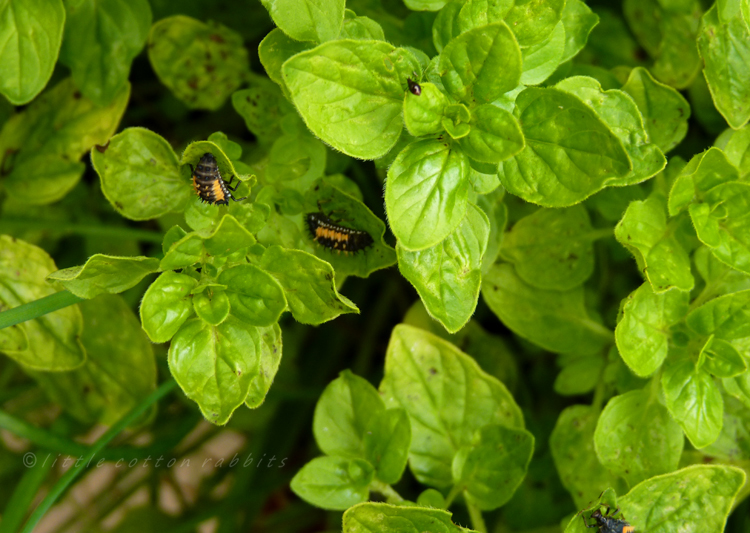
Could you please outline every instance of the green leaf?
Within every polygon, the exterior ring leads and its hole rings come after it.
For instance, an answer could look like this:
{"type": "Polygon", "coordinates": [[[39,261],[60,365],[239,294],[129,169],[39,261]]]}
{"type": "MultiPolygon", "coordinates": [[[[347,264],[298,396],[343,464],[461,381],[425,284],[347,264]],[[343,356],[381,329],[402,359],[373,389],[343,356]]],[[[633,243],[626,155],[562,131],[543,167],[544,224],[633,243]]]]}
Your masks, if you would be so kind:
{"type": "Polygon", "coordinates": [[[399,245],[408,250],[421,250],[438,244],[457,228],[467,212],[469,185],[468,181],[469,169],[468,160],[462,151],[436,139],[427,139],[410,143],[398,156],[389,169],[385,190],[385,202],[390,226],[399,241],[399,245]]]}
{"type": "Polygon", "coordinates": [[[480,162],[493,163],[498,163],[513,156],[524,148],[525,142],[520,126],[512,114],[505,110],[490,104],[486,104],[474,108],[471,117],[471,129],[468,135],[461,140],[460,144],[466,155],[480,162]]]}
{"type": "Polygon", "coordinates": [[[478,430],[471,445],[461,449],[454,458],[452,465],[453,476],[455,483],[462,486],[466,500],[482,510],[493,510],[503,505],[509,501],[525,477],[534,449],[534,436],[526,430],[509,428],[501,425],[487,425],[478,430]]]}
{"type": "Polygon", "coordinates": [[[566,38],[564,23],[560,20],[545,40],[530,46],[522,48],[523,65],[520,83],[527,86],[540,84],[550,77],[554,73],[561,62],[562,57],[565,50],[566,38]]]}
{"type": "Polygon", "coordinates": [[[701,350],[697,367],[702,368],[714,376],[721,378],[730,378],[742,374],[748,370],[747,362],[734,346],[728,342],[711,335],[701,350]]]}
{"type": "Polygon", "coordinates": [[[21,112],[10,118],[0,133],[0,153],[4,154],[3,167],[5,191],[16,201],[34,205],[48,204],[60,199],[72,189],[78,181],[85,167],[77,160],[95,145],[104,145],[115,131],[129,99],[130,85],[126,85],[109,106],[101,107],[83,97],[70,79],[66,79],[47,91],[21,112]]]}
{"type": "Polygon", "coordinates": [[[479,195],[485,195],[496,191],[501,186],[497,172],[496,165],[485,163],[481,163],[475,160],[469,159],[470,168],[469,179],[473,190],[479,195]]]}
{"type": "Polygon", "coordinates": [[[676,178],[670,191],[668,204],[670,216],[675,216],[692,203],[697,202],[702,203],[707,192],[722,184],[738,180],[739,173],[736,167],[728,161],[724,153],[718,148],[713,147],[693,157],[676,178]]]}
{"type": "Polygon", "coordinates": [[[737,182],[729,182],[714,187],[703,195],[703,203],[694,203],[689,206],[689,212],[699,239],[710,248],[713,254],[721,261],[733,268],[745,273],[750,273],[750,214],[748,210],[750,203],[750,184],[737,182]]]}
{"type": "MultiPolygon", "coordinates": [[[[450,37],[446,43],[452,38],[467,31],[503,20],[513,6],[514,0],[466,0],[468,1],[458,3],[459,12],[457,16],[453,15],[453,24],[458,24],[458,28],[447,30],[450,37]]],[[[443,13],[450,15],[454,8],[451,4],[442,10],[438,16],[438,20],[443,13]]]]}
{"type": "Polygon", "coordinates": [[[65,10],[62,0],[5,0],[0,5],[0,20],[4,21],[0,28],[0,43],[3,43],[0,55],[0,91],[13,105],[22,105],[28,103],[45,87],[51,76],[60,50],[65,20],[65,10]]]}
{"type": "Polygon", "coordinates": [[[416,137],[438,133],[442,131],[441,121],[443,117],[443,111],[448,103],[446,96],[433,83],[421,83],[421,94],[418,96],[408,93],[404,99],[403,109],[404,123],[409,133],[416,137]]]}
{"type": "Polygon", "coordinates": [[[487,304],[508,328],[520,336],[552,352],[585,355],[598,353],[608,344],[612,342],[612,333],[600,323],[589,316],[584,303],[584,292],[582,286],[566,291],[544,290],[533,287],[527,284],[517,275],[513,266],[508,264],[499,264],[491,267],[483,279],[482,294],[487,304]]]}
{"type": "MultiPolygon", "coordinates": [[[[322,180],[318,180],[313,183],[304,198],[305,220],[301,220],[303,227],[304,241],[295,247],[311,252],[321,259],[331,264],[338,276],[354,275],[360,277],[367,277],[376,270],[388,267],[396,263],[396,251],[384,241],[385,224],[359,199],[338,189],[330,176],[322,180]],[[343,226],[365,232],[373,239],[373,243],[361,251],[341,254],[325,247],[314,240],[306,217],[311,213],[322,213],[343,226]]],[[[359,188],[355,194],[359,194],[359,188]]]]}
{"type": "Polygon", "coordinates": [[[615,228],[615,238],[634,255],[640,271],[644,273],[655,293],[661,293],[675,288],[681,291],[690,291],[694,285],[689,255],[675,236],[675,220],[667,222],[667,205],[666,198],[659,194],[653,194],[647,200],[631,202],[622,218],[615,228]]]}
{"type": "MultiPolygon", "coordinates": [[[[588,71],[587,75],[598,77],[591,73],[594,69],[607,78],[614,77],[608,70],[619,66],[628,66],[632,67],[642,63],[640,59],[644,53],[635,40],[632,33],[623,19],[621,11],[597,4],[596,13],[599,18],[599,22],[590,33],[586,46],[578,56],[575,63],[580,65],[588,71]],[[590,66],[582,65],[589,62],[590,66]]],[[[618,88],[622,82],[613,81],[612,85],[606,88],[618,88]]],[[[627,9],[629,1],[625,0],[622,7],[623,11],[627,9]]]]}
{"type": "Polygon", "coordinates": [[[729,267],[717,259],[706,246],[701,246],[693,253],[693,259],[696,269],[700,274],[706,283],[706,291],[712,294],[727,294],[750,289],[750,277],[729,267]]]}
{"type": "Polygon", "coordinates": [[[183,238],[171,245],[168,251],[160,261],[160,270],[172,270],[187,267],[199,262],[203,263],[210,257],[215,259],[227,256],[252,246],[256,241],[252,234],[233,217],[227,214],[222,217],[217,225],[203,230],[186,234],[183,238]]]}
{"type": "Polygon", "coordinates": [[[344,22],[345,0],[261,0],[276,25],[286,34],[297,41],[312,41],[320,43],[334,39],[338,36],[344,22]]]}
{"type": "Polygon", "coordinates": [[[244,120],[249,131],[253,133],[260,144],[268,144],[272,142],[282,134],[280,122],[283,117],[294,110],[276,85],[260,77],[254,80],[250,88],[237,91],[232,94],[232,104],[235,110],[244,120]]]}
{"type": "Polygon", "coordinates": [[[365,16],[357,16],[355,12],[347,9],[344,16],[344,22],[338,39],[381,40],[385,41],[383,29],[375,20],[365,16]]]}
{"type": "Polygon", "coordinates": [[[522,60],[520,49],[511,31],[503,21],[472,29],[458,36],[447,44],[440,55],[439,71],[442,82],[451,97],[466,103],[489,103],[519,85],[522,60]]]}
{"type": "MultiPolygon", "coordinates": [[[[449,0],[438,13],[433,24],[432,33],[434,46],[440,53],[450,41],[461,33],[475,27],[484,26],[490,23],[489,18],[494,11],[494,7],[500,7],[504,5],[506,10],[512,7],[512,0],[492,2],[480,0],[449,0]],[[479,20],[475,24],[475,17],[479,16],[479,20]],[[466,15],[460,15],[466,8],[466,15]]],[[[505,13],[501,11],[501,15],[498,20],[502,20],[505,13]]],[[[439,57],[433,61],[439,61],[439,57]]]]}
{"type": "Polygon", "coordinates": [[[456,525],[451,521],[451,513],[441,509],[433,509],[409,506],[410,507],[400,507],[384,503],[366,502],[352,507],[345,512],[343,518],[343,531],[347,533],[401,533],[405,531],[421,532],[425,531],[438,531],[442,533],[473,533],[473,531],[456,525]]]}
{"type": "Polygon", "coordinates": [[[230,308],[230,302],[226,292],[220,289],[215,289],[209,288],[209,289],[193,295],[192,303],[196,314],[199,318],[210,325],[215,326],[219,325],[229,316],[230,308]]]}
{"type": "Polygon", "coordinates": [[[696,44],[702,11],[700,3],[696,0],[680,0],[682,5],[669,6],[664,0],[626,0],[623,4],[623,11],[630,28],[640,43],[654,59],[654,64],[650,69],[655,78],[668,85],[681,89],[688,87],[702,67],[696,44]]]}
{"type": "Polygon", "coordinates": [[[310,130],[327,143],[350,156],[365,159],[376,159],[386,154],[396,143],[402,130],[401,110],[407,78],[420,68],[413,54],[382,41],[343,40],[325,43],[312,50],[300,53],[287,60],[282,69],[283,77],[294,103],[310,130]]]}
{"type": "Polygon", "coordinates": [[[711,300],[694,310],[687,316],[686,323],[694,331],[705,336],[714,335],[718,338],[729,341],[750,336],[750,290],[744,290],[720,296],[711,300]]]}
{"type": "Polygon", "coordinates": [[[331,382],[322,393],[316,405],[313,423],[313,431],[317,445],[325,454],[353,458],[365,458],[363,441],[370,422],[386,409],[376,389],[365,379],[345,370],[340,373],[338,378],[331,382]]]}
{"type": "Polygon", "coordinates": [[[700,453],[706,456],[717,459],[728,464],[734,461],[744,461],[750,458],[750,433],[748,423],[748,409],[743,403],[729,396],[724,396],[725,405],[722,431],[718,439],[712,444],[702,449],[700,453]]]}
{"type": "Polygon", "coordinates": [[[58,282],[65,288],[80,298],[89,299],[104,293],[115,294],[121,293],[137,284],[146,276],[159,270],[159,259],[144,257],[118,257],[96,254],[87,259],[86,265],[59,270],[49,275],[46,279],[58,282]]]}
{"type": "Polygon", "coordinates": [[[188,275],[169,271],[161,274],[145,293],[140,308],[140,316],[143,328],[153,342],[158,343],[169,341],[193,313],[191,291],[198,285],[198,281],[188,275]]]}
{"type": "MultiPolygon", "coordinates": [[[[43,371],[60,371],[71,370],[82,365],[86,357],[84,348],[80,340],[83,326],[82,314],[77,306],[69,306],[13,327],[17,331],[12,337],[16,340],[9,346],[3,341],[3,352],[16,361],[32,369],[43,371]]],[[[0,305],[3,310],[13,308],[53,294],[57,291],[44,282],[44,278],[57,269],[54,262],[44,250],[33,245],[6,235],[0,235],[0,305]]]]}
{"type": "Polygon", "coordinates": [[[567,61],[577,55],[584,47],[592,30],[599,22],[599,17],[581,0],[567,0],[564,7],[561,20],[564,26],[565,32],[565,46],[562,58],[560,58],[560,63],[567,61]]]}
{"type": "Polygon", "coordinates": [[[613,398],[609,401],[599,418],[594,436],[594,443],[597,455],[603,466],[614,474],[622,476],[631,487],[646,479],[676,470],[684,447],[684,438],[682,429],[671,417],[668,411],[659,401],[657,388],[648,385],[645,389],[631,391],[613,398]]]}
{"type": "Polygon", "coordinates": [[[66,22],[63,42],[60,52],[60,62],[69,67],[75,84],[87,98],[100,105],[108,105],[122,89],[127,82],[132,61],[141,51],[145,45],[152,20],[151,10],[147,0],[73,0],[66,3],[66,22]]]}
{"type": "Polygon", "coordinates": [[[643,117],[646,130],[651,141],[655,144],[665,153],[670,151],[682,141],[688,130],[688,120],[691,115],[690,105],[680,93],[673,88],[656,81],[647,70],[641,67],[637,67],[631,71],[626,82],[621,89],[632,97],[643,117]]]}
{"type": "Polygon", "coordinates": [[[580,286],[591,276],[594,266],[593,240],[591,234],[593,230],[586,209],[580,205],[565,209],[540,209],[516,222],[509,233],[504,235],[499,255],[505,260],[514,264],[516,273],[525,283],[540,289],[564,291],[580,286]]]}
{"type": "Polygon", "coordinates": [[[188,234],[181,226],[175,225],[170,228],[165,234],[162,243],[162,251],[165,255],[173,244],[180,240],[188,234]]]}
{"type": "Polygon", "coordinates": [[[398,408],[392,408],[380,412],[369,421],[368,428],[363,437],[364,455],[368,462],[375,467],[377,478],[384,483],[393,484],[399,481],[406,467],[411,440],[411,425],[406,411],[398,408]]]}
{"type": "Polygon", "coordinates": [[[315,506],[330,510],[345,510],[356,504],[367,501],[369,493],[369,485],[374,476],[374,471],[372,466],[364,460],[325,456],[316,458],[306,464],[294,477],[290,483],[291,489],[302,499],[315,506]]]}
{"type": "Polygon", "coordinates": [[[724,148],[724,152],[729,162],[739,169],[741,178],[746,178],[750,171],[750,125],[738,130],[729,130],[732,134],[724,148]]]}
{"type": "Polygon", "coordinates": [[[666,167],[666,159],[659,148],[651,142],[645,129],[642,116],[632,98],[621,90],[613,90],[603,91],[599,82],[593,78],[582,76],[568,78],[558,83],[556,87],[576,96],[589,106],[620,140],[629,156],[632,166],[632,171],[622,179],[613,184],[622,186],[641,182],[655,175],[666,167]]]}
{"type": "Polygon", "coordinates": [[[245,399],[245,405],[249,408],[254,409],[260,407],[263,403],[278,370],[282,354],[282,333],[278,324],[274,324],[272,327],[264,328],[259,328],[261,334],[260,357],[260,370],[258,374],[251,383],[247,397],[245,399]]]}
{"type": "Polygon", "coordinates": [[[279,85],[284,91],[285,95],[289,95],[288,90],[284,82],[282,74],[282,66],[288,59],[297,54],[313,48],[313,44],[309,42],[304,42],[296,41],[289,37],[280,28],[275,28],[269,32],[261,42],[258,48],[259,59],[270,79],[279,85]]]}
{"type": "Polygon", "coordinates": [[[296,181],[300,184],[307,184],[323,175],[325,170],[326,160],[327,155],[325,145],[305,130],[297,133],[284,135],[275,140],[271,148],[266,169],[266,176],[270,182],[296,181]]]}
{"type": "Polygon", "coordinates": [[[745,373],[733,378],[726,378],[722,379],[722,383],[726,392],[731,396],[742,402],[746,408],[750,408],[750,373],[745,373]]]}
{"type": "Polygon", "coordinates": [[[160,19],[151,28],[148,40],[148,53],[151,64],[160,81],[180,100],[193,109],[218,110],[229,96],[238,88],[249,71],[248,53],[239,34],[220,24],[211,21],[207,24],[195,19],[180,15],[160,19]]]}
{"type": "Polygon", "coordinates": [[[227,294],[233,314],[245,322],[254,326],[270,326],[277,322],[281,314],[287,307],[283,289],[273,276],[257,267],[245,264],[232,267],[221,272],[217,279],[218,283],[227,286],[227,294]]]}
{"type": "Polygon", "coordinates": [[[704,73],[716,107],[732,128],[737,129],[745,125],[750,119],[750,40],[750,28],[739,10],[729,19],[719,21],[718,7],[714,6],[704,14],[697,42],[700,53],[705,65],[704,73]]]}
{"type": "Polygon", "coordinates": [[[460,225],[442,242],[432,247],[416,252],[405,250],[397,246],[399,268],[402,274],[417,290],[429,314],[443,325],[449,332],[454,333],[462,328],[474,313],[478,299],[481,282],[481,266],[490,231],[489,221],[481,209],[470,203],[466,216],[460,225]]]}
{"type": "Polygon", "coordinates": [[[550,437],[549,446],[560,480],[573,499],[576,508],[582,509],[608,487],[615,487],[619,493],[623,483],[600,464],[594,449],[594,438],[599,412],[591,406],[575,405],[566,408],[560,415],[550,437]]]}
{"type": "Polygon", "coordinates": [[[733,506],[735,499],[745,482],[746,476],[744,472],[736,467],[721,465],[696,465],[646,480],[635,487],[618,501],[629,521],[638,531],[647,531],[651,533],[673,533],[677,524],[686,531],[720,532],[724,530],[727,518],[733,506]]]}
{"type": "Polygon", "coordinates": [[[667,355],[671,327],[682,320],[687,313],[689,300],[688,292],[670,291],[658,294],[654,292],[649,283],[644,283],[626,298],[621,305],[622,316],[615,330],[615,337],[618,349],[624,361],[635,374],[641,377],[647,377],[657,370],[662,364],[667,355]]]}
{"type": "Polygon", "coordinates": [[[338,293],[334,281],[334,271],[330,264],[306,252],[295,250],[288,250],[278,246],[271,246],[265,250],[261,259],[260,267],[274,276],[284,289],[290,311],[296,320],[302,323],[316,325],[329,321],[344,313],[359,313],[358,308],[346,297],[338,293]]]}
{"type": "Polygon", "coordinates": [[[550,207],[565,207],[579,202],[606,186],[630,183],[623,179],[632,171],[632,165],[622,143],[610,129],[589,107],[576,97],[554,88],[532,88],[521,91],[516,100],[516,117],[521,124],[526,143],[525,149],[511,159],[500,164],[499,171],[501,182],[508,191],[528,201],[550,207]]]}
{"type": "Polygon", "coordinates": [[[233,411],[244,402],[253,379],[258,375],[261,346],[261,333],[259,329],[231,316],[215,328],[197,318],[186,321],[173,338],[167,355],[171,373],[186,395],[197,403],[205,418],[213,424],[222,425],[228,421],[233,411]]]}
{"type": "Polygon", "coordinates": [[[490,232],[487,249],[482,262],[482,273],[486,273],[497,259],[502,242],[504,238],[504,233],[508,220],[508,211],[506,205],[502,202],[504,191],[500,188],[490,193],[479,196],[477,200],[477,206],[481,208],[488,217],[490,224],[490,232]]]}
{"type": "Polygon", "coordinates": [[[444,116],[441,123],[446,132],[455,140],[465,137],[470,133],[471,127],[469,123],[471,119],[471,114],[468,108],[464,104],[459,103],[447,105],[443,112],[444,116]]]}
{"type": "Polygon", "coordinates": [[[516,38],[521,46],[529,46],[545,40],[553,31],[555,27],[561,19],[565,4],[565,0],[549,0],[542,2],[531,0],[516,0],[514,6],[509,12],[505,19],[509,27],[513,29],[516,38]]]}
{"type": "Polygon", "coordinates": [[[157,134],[143,128],[128,128],[112,138],[106,147],[92,151],[92,163],[100,178],[103,192],[112,205],[121,215],[133,220],[147,220],[161,216],[171,211],[182,209],[190,196],[192,189],[188,181],[183,178],[179,169],[177,156],[167,141],[157,134]]]}
{"type": "Polygon", "coordinates": [[[594,390],[601,380],[605,361],[601,356],[593,356],[577,357],[571,361],[570,358],[575,356],[562,356],[558,358],[558,364],[561,364],[562,368],[555,380],[553,387],[556,393],[565,396],[572,396],[585,394],[594,390]]]}
{"type": "Polygon", "coordinates": [[[446,505],[445,498],[442,493],[434,489],[426,489],[419,494],[416,502],[418,506],[426,508],[441,509],[446,509],[446,505]]]}
{"type": "Polygon", "coordinates": [[[712,377],[705,371],[696,367],[695,363],[689,359],[684,359],[667,365],[662,376],[662,385],[664,390],[666,405],[672,416],[680,425],[693,446],[700,449],[714,442],[718,437],[721,431],[723,418],[723,401],[720,390],[712,377]]]}
{"type": "Polygon", "coordinates": [[[524,425],[521,411],[504,385],[480,369],[474,360],[449,343],[425,331],[401,324],[393,330],[386,354],[385,375],[379,389],[387,406],[403,407],[409,415],[412,429],[412,442],[409,455],[411,470],[421,483],[444,489],[452,484],[451,464],[458,449],[470,444],[476,431],[487,424],[497,424],[521,429],[524,425]]]}
{"type": "Polygon", "coordinates": [[[157,371],[152,345],[142,331],[138,320],[123,298],[112,295],[104,295],[98,298],[79,303],[83,318],[83,333],[81,340],[88,356],[85,365],[69,372],[33,372],[33,377],[49,397],[77,419],[85,423],[114,424],[156,388],[157,371]]]}
{"type": "Polygon", "coordinates": [[[439,11],[445,4],[447,0],[403,0],[406,6],[413,11],[439,11]]]}

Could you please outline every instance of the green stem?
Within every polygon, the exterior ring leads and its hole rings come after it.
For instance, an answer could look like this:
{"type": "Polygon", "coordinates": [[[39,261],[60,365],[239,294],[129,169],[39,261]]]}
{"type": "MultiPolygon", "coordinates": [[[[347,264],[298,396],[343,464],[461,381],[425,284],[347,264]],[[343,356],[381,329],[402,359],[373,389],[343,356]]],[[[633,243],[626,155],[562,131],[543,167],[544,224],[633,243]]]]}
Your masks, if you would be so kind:
{"type": "Polygon", "coordinates": [[[18,436],[24,438],[45,449],[73,456],[81,456],[89,452],[89,447],[59,436],[46,430],[38,428],[22,420],[16,418],[5,412],[0,410],[0,428],[5,429],[18,436]]]}
{"type": "Polygon", "coordinates": [[[84,301],[84,299],[78,297],[66,290],[61,291],[28,303],[13,308],[0,313],[0,329],[16,325],[17,324],[40,317],[71,305],[84,301]]]}
{"type": "Polygon", "coordinates": [[[0,523],[0,533],[15,533],[21,525],[26,514],[27,510],[32,503],[40,487],[46,478],[54,463],[50,462],[48,464],[36,465],[28,469],[16,487],[2,515],[2,520],[0,523]]]}
{"type": "Polygon", "coordinates": [[[164,383],[127,414],[111,427],[99,438],[82,459],[79,467],[77,461],[51,489],[47,495],[34,511],[26,523],[22,533],[31,533],[44,515],[70,485],[84,470],[83,466],[88,464],[107,444],[129,425],[139,418],[148,408],[175,388],[177,384],[173,379],[164,383]]]}
{"type": "Polygon", "coordinates": [[[467,507],[470,517],[472,524],[472,528],[480,533],[486,533],[488,531],[481,512],[478,507],[474,504],[467,501],[467,507]]]}
{"type": "Polygon", "coordinates": [[[39,230],[57,233],[69,233],[90,236],[98,236],[109,237],[115,240],[123,240],[127,239],[160,244],[163,239],[163,234],[153,231],[127,227],[106,226],[98,225],[80,224],[52,221],[21,219],[3,219],[0,223],[0,233],[5,232],[29,230],[39,230]]]}
{"type": "Polygon", "coordinates": [[[462,485],[458,484],[453,486],[453,487],[448,495],[445,500],[445,505],[446,509],[450,507],[454,500],[462,490],[462,485]]]}
{"type": "Polygon", "coordinates": [[[606,228],[596,228],[584,235],[585,240],[594,241],[603,238],[608,238],[614,236],[614,227],[608,227],[606,228]]]}
{"type": "Polygon", "coordinates": [[[386,497],[387,503],[393,504],[397,504],[405,501],[403,497],[402,497],[389,485],[379,481],[375,480],[370,483],[371,490],[379,493],[386,497]]]}
{"type": "MultiPolygon", "coordinates": [[[[42,448],[63,455],[75,457],[81,457],[91,452],[91,447],[83,445],[44,429],[36,427],[21,419],[16,418],[0,409],[0,429],[5,429],[18,436],[28,440],[42,448]]],[[[192,430],[197,422],[193,417],[188,417],[184,424],[180,424],[169,438],[163,438],[148,447],[134,447],[126,446],[106,449],[98,455],[108,461],[122,459],[129,461],[133,459],[144,459],[151,456],[160,454],[170,449],[192,430]]]]}
{"type": "Polygon", "coordinates": [[[597,412],[601,411],[606,391],[606,385],[604,379],[600,376],[595,389],[594,396],[592,402],[592,406],[597,412]]]}

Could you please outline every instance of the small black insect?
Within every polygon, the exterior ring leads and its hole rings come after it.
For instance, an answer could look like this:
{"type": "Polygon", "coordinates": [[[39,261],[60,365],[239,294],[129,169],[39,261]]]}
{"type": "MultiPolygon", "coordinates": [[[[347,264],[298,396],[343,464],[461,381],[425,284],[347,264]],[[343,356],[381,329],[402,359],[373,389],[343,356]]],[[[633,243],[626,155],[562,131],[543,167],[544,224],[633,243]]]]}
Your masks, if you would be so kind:
{"type": "Polygon", "coordinates": [[[590,516],[597,523],[589,525],[584,515],[582,515],[584,523],[587,528],[598,528],[600,533],[634,533],[635,528],[623,519],[618,519],[614,517],[620,512],[619,506],[614,512],[610,513],[610,508],[606,506],[606,513],[602,514],[600,510],[598,509],[592,512],[590,516]]]}
{"type": "Polygon", "coordinates": [[[227,183],[221,176],[216,159],[211,153],[205,153],[201,158],[194,170],[190,164],[192,175],[193,188],[202,201],[211,204],[228,205],[228,198],[237,201],[246,199],[248,197],[238,198],[233,197],[230,191],[235,191],[239,184],[232,188],[231,185],[234,179],[234,175],[227,183]]]}
{"type": "Polygon", "coordinates": [[[409,91],[414,95],[416,96],[420,96],[421,94],[421,86],[410,78],[407,78],[407,82],[409,91]]]}
{"type": "Polygon", "coordinates": [[[374,242],[371,236],[365,231],[348,228],[337,224],[330,218],[321,212],[316,213],[310,213],[306,215],[306,221],[313,240],[330,250],[335,250],[340,253],[356,252],[368,248],[374,242]]]}

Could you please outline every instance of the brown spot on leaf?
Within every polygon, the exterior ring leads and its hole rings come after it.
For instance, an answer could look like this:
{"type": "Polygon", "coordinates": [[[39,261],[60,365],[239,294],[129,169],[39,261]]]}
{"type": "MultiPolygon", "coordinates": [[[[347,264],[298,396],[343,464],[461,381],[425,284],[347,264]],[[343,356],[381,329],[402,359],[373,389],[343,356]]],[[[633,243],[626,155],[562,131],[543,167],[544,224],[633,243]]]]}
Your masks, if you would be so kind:
{"type": "Polygon", "coordinates": [[[110,142],[111,141],[107,141],[107,143],[103,145],[95,145],[95,149],[99,152],[101,153],[105,153],[109,146],[110,142]]]}

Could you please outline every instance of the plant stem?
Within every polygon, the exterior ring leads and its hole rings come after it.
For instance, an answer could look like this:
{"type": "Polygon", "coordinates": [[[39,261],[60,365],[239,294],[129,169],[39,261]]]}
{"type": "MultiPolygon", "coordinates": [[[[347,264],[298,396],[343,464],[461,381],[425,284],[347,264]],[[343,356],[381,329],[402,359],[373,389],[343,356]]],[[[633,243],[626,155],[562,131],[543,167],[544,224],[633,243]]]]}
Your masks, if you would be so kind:
{"type": "Polygon", "coordinates": [[[472,528],[480,533],[487,533],[487,528],[480,510],[476,505],[467,501],[467,507],[470,517],[472,524],[472,528]]]}
{"type": "Polygon", "coordinates": [[[130,424],[137,420],[149,407],[167,394],[176,387],[176,382],[172,379],[164,383],[102,435],[90,449],[88,453],[83,457],[81,466],[77,466],[78,462],[68,470],[58,482],[53,486],[48,494],[34,511],[26,523],[22,533],[32,533],[40,520],[74,480],[84,471],[83,467],[113,439],[130,424]]]}
{"type": "Polygon", "coordinates": [[[393,504],[397,504],[403,502],[404,498],[399,495],[391,486],[385,483],[375,480],[373,480],[370,485],[371,490],[379,493],[386,497],[388,503],[393,504]]]}
{"type": "Polygon", "coordinates": [[[3,219],[0,223],[0,233],[11,231],[35,230],[48,231],[56,233],[68,233],[89,236],[99,236],[110,237],[116,240],[122,240],[129,239],[160,244],[163,239],[163,234],[153,231],[127,227],[107,226],[50,221],[23,219],[3,219]]]}
{"type": "Polygon", "coordinates": [[[604,379],[600,376],[595,389],[594,396],[592,402],[592,406],[597,412],[601,411],[604,400],[606,389],[606,385],[604,379]]]}
{"type": "Polygon", "coordinates": [[[84,301],[84,299],[78,297],[66,290],[61,291],[28,303],[13,308],[0,313],[0,329],[8,327],[43,316],[68,306],[84,301]]]}
{"type": "Polygon", "coordinates": [[[0,533],[15,533],[23,522],[27,510],[33,501],[40,487],[46,478],[54,463],[49,462],[49,464],[35,465],[27,470],[16,487],[2,514],[2,520],[0,523],[0,533]]]}
{"type": "Polygon", "coordinates": [[[458,484],[453,486],[453,487],[448,495],[445,500],[445,505],[446,509],[450,507],[454,500],[462,490],[462,486],[458,484]]]}
{"type": "Polygon", "coordinates": [[[19,437],[24,438],[45,449],[74,456],[82,456],[89,452],[89,447],[70,440],[43,429],[38,428],[20,419],[18,419],[5,412],[0,410],[0,428],[7,430],[19,437]]]}
{"type": "Polygon", "coordinates": [[[614,237],[614,227],[608,227],[606,228],[596,228],[589,232],[584,236],[586,240],[593,241],[603,238],[614,237]]]}

